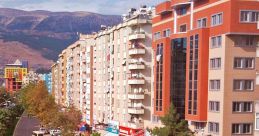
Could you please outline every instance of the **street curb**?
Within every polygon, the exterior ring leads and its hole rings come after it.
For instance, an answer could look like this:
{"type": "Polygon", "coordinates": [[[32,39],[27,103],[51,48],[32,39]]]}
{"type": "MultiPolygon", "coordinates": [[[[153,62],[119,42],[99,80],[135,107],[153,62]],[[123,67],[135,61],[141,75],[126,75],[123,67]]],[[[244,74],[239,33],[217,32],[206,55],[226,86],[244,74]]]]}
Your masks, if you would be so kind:
{"type": "Polygon", "coordinates": [[[25,113],[25,111],[24,111],[21,116],[17,123],[16,124],[14,131],[13,136],[16,136],[16,131],[15,131],[17,127],[17,126],[20,122],[20,121],[25,113]]]}

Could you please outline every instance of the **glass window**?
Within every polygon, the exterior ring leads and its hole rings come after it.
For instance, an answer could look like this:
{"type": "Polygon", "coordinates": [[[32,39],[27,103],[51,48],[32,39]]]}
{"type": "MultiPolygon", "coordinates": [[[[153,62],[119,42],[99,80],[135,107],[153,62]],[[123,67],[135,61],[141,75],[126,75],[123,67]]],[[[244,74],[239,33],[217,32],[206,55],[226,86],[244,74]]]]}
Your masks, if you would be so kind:
{"type": "Polygon", "coordinates": [[[233,86],[234,90],[242,91],[249,90],[247,91],[252,90],[254,89],[254,80],[234,80],[233,86]]]}
{"type": "Polygon", "coordinates": [[[259,130],[259,113],[256,113],[255,126],[256,124],[256,130],[259,130]]]}
{"type": "Polygon", "coordinates": [[[253,106],[252,108],[253,104],[252,102],[233,102],[233,106],[232,104],[233,108],[232,106],[233,112],[252,112],[253,106]]]}
{"type": "Polygon", "coordinates": [[[241,69],[253,69],[254,67],[254,58],[234,58],[234,68],[241,69]]]}
{"type": "Polygon", "coordinates": [[[180,28],[180,32],[186,32],[187,31],[187,27],[185,23],[184,25],[181,25],[180,28]]]}
{"type": "Polygon", "coordinates": [[[213,69],[217,69],[221,67],[221,58],[212,58],[214,59],[210,59],[210,68],[213,69]]]}
{"type": "Polygon", "coordinates": [[[201,18],[203,19],[198,19],[197,22],[197,28],[205,28],[207,23],[207,18],[201,18]]]}
{"type": "Polygon", "coordinates": [[[258,21],[258,17],[259,13],[258,11],[241,11],[240,16],[241,16],[240,19],[241,22],[257,22],[258,21]]]}
{"type": "Polygon", "coordinates": [[[222,13],[217,13],[219,14],[212,15],[211,20],[211,26],[214,26],[219,25],[223,23],[223,18],[222,13]]]}

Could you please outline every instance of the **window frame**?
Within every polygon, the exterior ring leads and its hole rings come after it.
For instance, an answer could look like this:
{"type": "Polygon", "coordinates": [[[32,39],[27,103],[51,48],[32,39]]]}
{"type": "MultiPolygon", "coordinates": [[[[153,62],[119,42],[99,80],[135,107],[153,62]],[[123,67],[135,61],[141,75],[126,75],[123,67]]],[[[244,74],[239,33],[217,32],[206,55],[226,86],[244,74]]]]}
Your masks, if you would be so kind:
{"type": "Polygon", "coordinates": [[[253,105],[255,104],[251,101],[232,101],[232,113],[235,114],[241,114],[239,113],[243,114],[246,113],[250,114],[253,113],[254,109],[253,105]],[[245,111],[245,103],[250,103],[250,111],[245,111]],[[239,109],[237,110],[234,109],[234,107],[239,107],[239,109]],[[238,106],[235,106],[235,103],[238,103],[238,106]]]}
{"type": "MultiPolygon", "coordinates": [[[[239,13],[239,23],[253,23],[251,24],[255,23],[256,24],[259,20],[259,10],[240,10],[239,13]],[[243,12],[257,12],[258,15],[256,16],[258,16],[257,21],[252,22],[251,20],[247,21],[242,21],[242,19],[241,21],[242,17],[241,13],[243,12]]],[[[251,19],[252,19],[252,18],[251,17],[251,19]]]]}
{"type": "Polygon", "coordinates": [[[180,24],[179,27],[179,33],[187,33],[187,24],[186,23],[184,24],[180,24]],[[186,30],[185,31],[181,31],[181,29],[182,25],[183,27],[184,25],[186,30]]]}
{"type": "Polygon", "coordinates": [[[251,70],[255,69],[255,57],[234,57],[233,60],[233,69],[236,70],[251,70]],[[244,67],[244,66],[247,59],[252,59],[252,67],[246,67],[248,68],[244,67]],[[241,60],[240,63],[241,66],[239,67],[235,67],[235,61],[236,59],[240,59],[241,60]]]}
{"type": "Polygon", "coordinates": [[[223,24],[224,20],[223,17],[224,19],[224,13],[223,12],[219,12],[219,13],[212,14],[211,16],[211,20],[210,24],[211,22],[210,26],[213,27],[218,26],[223,24]],[[222,19],[220,23],[216,24],[213,24],[213,16],[216,16],[221,14],[222,15],[222,19]]]}
{"type": "Polygon", "coordinates": [[[253,123],[232,123],[231,128],[231,134],[234,135],[251,135],[253,132],[253,123]],[[250,132],[248,133],[243,133],[244,127],[244,125],[250,125],[250,132]],[[235,125],[239,126],[236,128],[238,128],[238,132],[236,133],[237,132],[233,133],[233,126],[235,125]]]}
{"type": "Polygon", "coordinates": [[[207,17],[204,17],[197,19],[196,24],[197,22],[196,26],[196,28],[207,28],[208,24],[208,18],[207,17]],[[203,26],[203,22],[202,22],[205,18],[206,22],[206,24],[207,25],[203,26]],[[200,27],[198,22],[201,21],[201,25],[200,27]]]}

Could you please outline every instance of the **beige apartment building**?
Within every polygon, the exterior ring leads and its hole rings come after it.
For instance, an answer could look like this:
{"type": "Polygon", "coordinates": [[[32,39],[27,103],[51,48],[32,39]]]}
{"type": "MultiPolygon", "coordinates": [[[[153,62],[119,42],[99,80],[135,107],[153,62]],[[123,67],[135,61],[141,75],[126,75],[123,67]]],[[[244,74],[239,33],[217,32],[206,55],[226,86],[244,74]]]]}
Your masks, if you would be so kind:
{"type": "Polygon", "coordinates": [[[111,122],[119,124],[119,129],[121,134],[131,134],[136,133],[145,128],[151,128],[155,125],[152,121],[153,110],[152,105],[152,38],[151,29],[152,9],[144,6],[139,9],[131,9],[128,14],[124,15],[122,23],[112,27],[102,26],[101,31],[96,34],[96,44],[94,48],[94,65],[93,63],[94,71],[94,123],[98,124],[102,123],[107,124],[111,122]]]}
{"type": "Polygon", "coordinates": [[[82,112],[83,120],[90,124],[92,123],[92,94],[93,87],[92,84],[92,57],[93,53],[92,50],[94,43],[94,35],[80,35],[80,39],[62,51],[57,62],[52,67],[52,71],[53,85],[52,83],[54,98],[55,96],[55,101],[59,104],[63,105],[65,107],[73,106],[82,112]]]}

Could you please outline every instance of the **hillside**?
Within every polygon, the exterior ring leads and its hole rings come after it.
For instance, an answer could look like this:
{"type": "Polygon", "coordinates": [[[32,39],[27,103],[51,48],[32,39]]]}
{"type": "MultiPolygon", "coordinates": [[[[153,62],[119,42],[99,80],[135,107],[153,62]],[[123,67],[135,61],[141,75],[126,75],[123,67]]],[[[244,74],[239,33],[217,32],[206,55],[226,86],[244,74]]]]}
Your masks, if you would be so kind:
{"type": "Polygon", "coordinates": [[[88,12],[59,12],[41,11],[43,10],[35,11],[27,11],[12,9],[4,8],[0,8],[0,64],[0,68],[4,66],[4,64],[9,63],[18,58],[32,60],[31,66],[35,68],[44,67],[50,67],[50,64],[57,59],[59,53],[70,44],[78,39],[77,32],[87,34],[94,32],[99,30],[101,25],[105,25],[110,26],[117,24],[121,21],[121,17],[114,15],[104,15],[88,12]],[[36,57],[38,61],[33,61],[36,57]],[[16,51],[19,50],[19,53],[16,51]]]}

